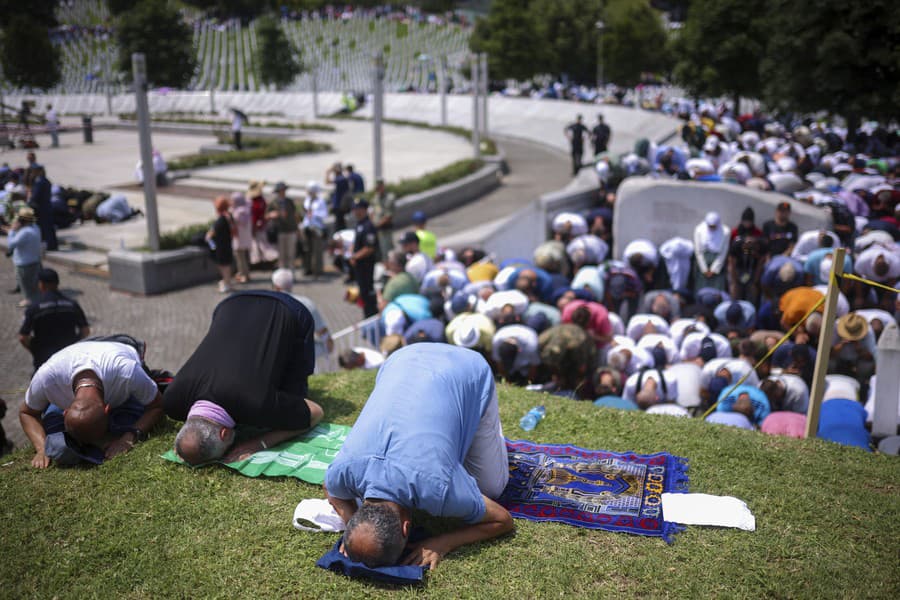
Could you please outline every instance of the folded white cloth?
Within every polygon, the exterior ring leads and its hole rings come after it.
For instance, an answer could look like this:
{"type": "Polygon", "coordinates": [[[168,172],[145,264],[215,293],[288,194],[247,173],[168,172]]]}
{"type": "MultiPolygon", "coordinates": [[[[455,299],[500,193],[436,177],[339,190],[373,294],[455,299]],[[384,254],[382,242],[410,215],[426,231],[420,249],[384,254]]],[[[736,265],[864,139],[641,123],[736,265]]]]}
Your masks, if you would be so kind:
{"type": "Polygon", "coordinates": [[[297,505],[293,514],[292,524],[295,528],[303,531],[322,532],[339,532],[345,529],[344,522],[328,501],[324,499],[305,499],[297,505]]]}
{"type": "Polygon", "coordinates": [[[745,503],[737,498],[729,496],[718,496],[696,493],[662,493],[662,508],[664,521],[690,525],[707,525],[737,528],[748,531],[755,531],[755,518],[745,503]]]}

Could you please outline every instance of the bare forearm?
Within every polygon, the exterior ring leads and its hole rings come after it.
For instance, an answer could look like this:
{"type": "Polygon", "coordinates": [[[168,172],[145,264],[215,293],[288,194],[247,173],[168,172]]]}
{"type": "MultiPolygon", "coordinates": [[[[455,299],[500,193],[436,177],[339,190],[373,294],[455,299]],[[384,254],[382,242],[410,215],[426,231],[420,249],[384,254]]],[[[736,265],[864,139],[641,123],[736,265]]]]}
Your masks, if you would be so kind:
{"type": "Polygon", "coordinates": [[[462,546],[494,538],[511,531],[513,527],[502,522],[496,521],[490,521],[468,526],[460,529],[436,536],[432,540],[432,544],[440,549],[441,554],[446,554],[462,546]]]}
{"type": "Polygon", "coordinates": [[[37,453],[44,453],[46,435],[43,426],[39,418],[28,412],[22,410],[20,413],[20,422],[23,430],[37,453]]]}
{"type": "Polygon", "coordinates": [[[18,338],[21,345],[28,350],[31,351],[30,343],[31,345],[31,339],[32,339],[30,335],[25,335],[19,334],[18,338]]]}

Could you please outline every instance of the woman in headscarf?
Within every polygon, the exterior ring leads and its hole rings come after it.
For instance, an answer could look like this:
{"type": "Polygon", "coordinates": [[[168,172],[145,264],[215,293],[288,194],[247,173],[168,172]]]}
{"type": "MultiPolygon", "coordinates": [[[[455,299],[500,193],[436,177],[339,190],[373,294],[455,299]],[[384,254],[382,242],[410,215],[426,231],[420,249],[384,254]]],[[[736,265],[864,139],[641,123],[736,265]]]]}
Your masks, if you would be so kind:
{"type": "Polygon", "coordinates": [[[710,287],[725,291],[726,279],[724,269],[728,253],[730,238],[730,229],[722,224],[720,216],[717,212],[709,212],[701,223],[694,230],[694,255],[695,259],[694,276],[694,288],[695,292],[705,287],[710,287]]]}

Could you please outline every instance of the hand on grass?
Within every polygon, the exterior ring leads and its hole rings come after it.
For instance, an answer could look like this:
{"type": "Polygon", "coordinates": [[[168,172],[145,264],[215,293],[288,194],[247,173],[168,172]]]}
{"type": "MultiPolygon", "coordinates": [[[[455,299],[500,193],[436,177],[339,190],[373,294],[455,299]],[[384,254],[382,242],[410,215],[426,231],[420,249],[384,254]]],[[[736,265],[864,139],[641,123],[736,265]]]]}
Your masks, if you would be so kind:
{"type": "Polygon", "coordinates": [[[134,444],[132,434],[128,433],[117,439],[107,446],[105,452],[105,458],[109,459],[126,452],[133,448],[134,444]]]}
{"type": "Polygon", "coordinates": [[[42,452],[36,453],[31,462],[31,463],[34,468],[43,469],[47,468],[51,463],[51,459],[42,452]]]}
{"type": "Polygon", "coordinates": [[[241,461],[245,460],[257,452],[263,450],[263,448],[258,439],[256,440],[252,440],[233,446],[231,450],[222,459],[224,462],[229,463],[241,461]]]}
{"type": "Polygon", "coordinates": [[[430,538],[421,542],[410,545],[410,552],[402,564],[405,565],[412,565],[427,566],[433,571],[447,552],[436,542],[435,538],[430,538]]]}

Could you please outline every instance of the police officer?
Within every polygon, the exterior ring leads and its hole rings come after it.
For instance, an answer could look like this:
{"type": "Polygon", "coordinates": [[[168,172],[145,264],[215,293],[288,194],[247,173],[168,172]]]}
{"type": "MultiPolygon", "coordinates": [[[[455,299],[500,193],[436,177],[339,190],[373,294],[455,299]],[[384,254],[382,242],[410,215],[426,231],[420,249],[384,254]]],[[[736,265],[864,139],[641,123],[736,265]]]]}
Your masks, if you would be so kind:
{"type": "Polygon", "coordinates": [[[376,260],[377,232],[368,215],[369,204],[366,200],[360,199],[353,204],[352,210],[356,222],[353,251],[349,261],[353,267],[360,296],[363,301],[363,311],[366,318],[377,314],[377,302],[374,287],[374,268],[376,260]]]}
{"type": "Polygon", "coordinates": [[[33,363],[36,370],[57,351],[90,335],[90,329],[84,313],[78,303],[59,292],[59,276],[54,269],[44,268],[39,271],[38,278],[39,298],[25,311],[25,318],[19,332],[19,341],[33,355],[33,363]]]}

